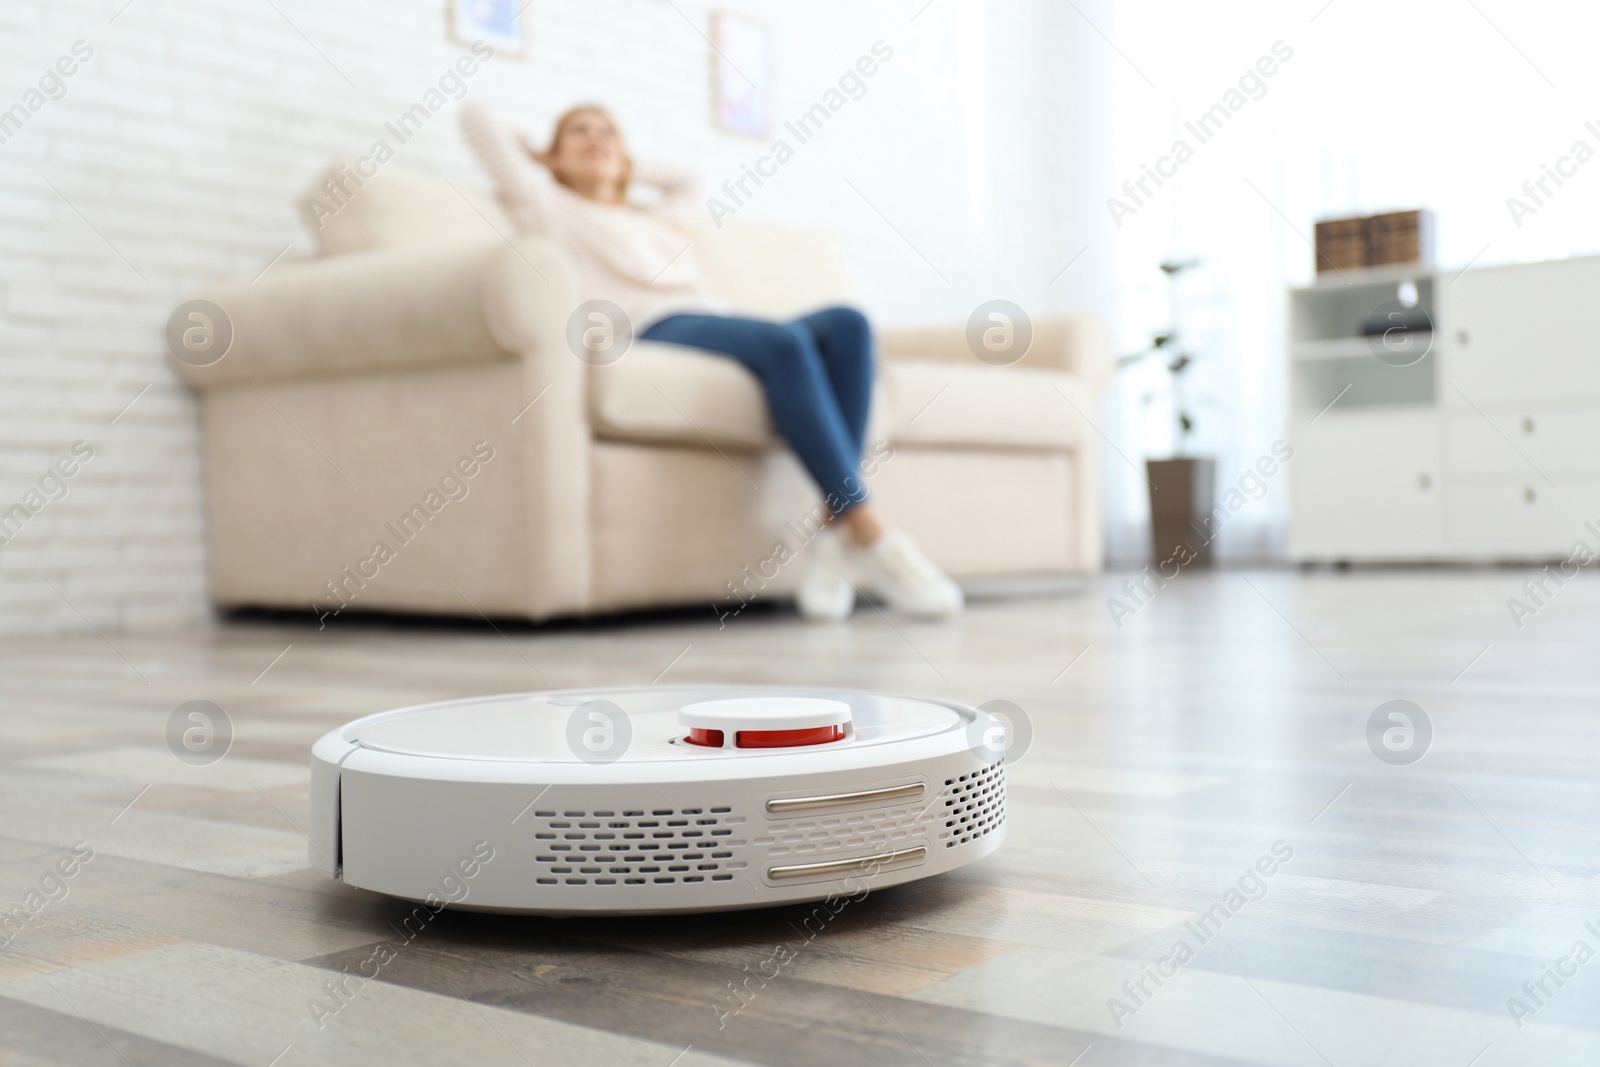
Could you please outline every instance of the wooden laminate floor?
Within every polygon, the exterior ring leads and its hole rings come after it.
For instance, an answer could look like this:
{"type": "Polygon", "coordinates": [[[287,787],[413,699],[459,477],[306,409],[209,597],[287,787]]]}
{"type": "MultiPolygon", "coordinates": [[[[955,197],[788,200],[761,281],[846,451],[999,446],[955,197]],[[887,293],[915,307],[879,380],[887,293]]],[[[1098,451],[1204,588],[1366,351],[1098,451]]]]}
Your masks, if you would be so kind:
{"type": "Polygon", "coordinates": [[[1518,630],[1506,606],[1525,574],[1493,571],[1187,573],[1115,626],[1104,603],[1128,576],[1105,576],[1077,594],[978,603],[952,625],[891,621],[866,608],[847,626],[811,628],[782,612],[683,616],[540,630],[470,624],[428,626],[294,620],[238,622],[183,634],[9,641],[0,651],[0,925],[0,981],[0,1064],[642,1064],[1078,1064],[1472,1067],[1600,1063],[1600,747],[1600,582],[1570,582],[1518,630]],[[533,688],[652,682],[827,683],[1021,705],[1033,723],[1033,745],[1010,770],[1010,839],[995,856],[957,873],[876,894],[849,906],[737,1015],[723,1019],[733,983],[796,936],[793,911],[608,921],[443,914],[367,983],[332,1001],[327,987],[396,936],[403,905],[317,876],[306,867],[307,748],[322,732],[364,713],[421,701],[533,688]],[[163,734],[173,708],[193,698],[217,702],[236,724],[232,751],[206,768],[175,759],[163,734]],[[1433,724],[1428,754],[1409,767],[1384,763],[1368,748],[1367,719],[1389,699],[1413,700],[1433,724]],[[53,874],[75,844],[93,857],[53,874]]]}

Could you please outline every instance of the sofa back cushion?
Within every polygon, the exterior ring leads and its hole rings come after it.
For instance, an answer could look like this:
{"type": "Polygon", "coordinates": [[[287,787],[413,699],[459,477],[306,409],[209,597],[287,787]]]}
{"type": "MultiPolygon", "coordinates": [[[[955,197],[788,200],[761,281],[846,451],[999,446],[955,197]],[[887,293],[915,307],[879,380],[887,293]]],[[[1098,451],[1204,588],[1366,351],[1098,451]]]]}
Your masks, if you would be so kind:
{"type": "Polygon", "coordinates": [[[833,304],[852,302],[854,296],[840,239],[829,231],[758,221],[734,221],[717,228],[705,226],[694,237],[695,255],[711,287],[737,311],[762,316],[784,318],[833,304]]]}
{"type": "MultiPolygon", "coordinates": [[[[316,239],[319,253],[331,255],[424,244],[444,244],[511,234],[514,227],[492,194],[454,187],[449,183],[380,169],[371,178],[362,178],[353,161],[336,162],[312,181],[299,200],[300,213],[316,239]]],[[[783,317],[854,299],[840,240],[830,232],[766,222],[734,220],[718,228],[708,224],[694,235],[695,254],[712,288],[737,311],[766,316],[783,317]]]]}
{"type": "Polygon", "coordinates": [[[353,161],[337,161],[312,181],[299,200],[299,209],[322,254],[339,254],[419,244],[454,243],[464,239],[493,238],[496,233],[511,234],[509,218],[491,194],[453,187],[446,182],[415,177],[380,168],[371,178],[362,178],[353,161]]]}

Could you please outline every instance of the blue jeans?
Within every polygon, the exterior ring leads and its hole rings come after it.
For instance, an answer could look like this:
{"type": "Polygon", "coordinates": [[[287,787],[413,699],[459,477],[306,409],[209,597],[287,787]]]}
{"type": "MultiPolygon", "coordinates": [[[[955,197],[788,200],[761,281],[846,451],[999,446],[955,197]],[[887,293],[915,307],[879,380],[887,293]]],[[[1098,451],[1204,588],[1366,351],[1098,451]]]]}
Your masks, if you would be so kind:
{"type": "Polygon", "coordinates": [[[867,498],[858,468],[864,449],[873,378],[871,329],[864,316],[853,308],[834,307],[785,323],[739,317],[695,314],[673,315],[656,322],[640,334],[640,339],[693,347],[732,357],[753,372],[761,382],[773,422],[820,488],[832,513],[840,514],[867,498]]]}

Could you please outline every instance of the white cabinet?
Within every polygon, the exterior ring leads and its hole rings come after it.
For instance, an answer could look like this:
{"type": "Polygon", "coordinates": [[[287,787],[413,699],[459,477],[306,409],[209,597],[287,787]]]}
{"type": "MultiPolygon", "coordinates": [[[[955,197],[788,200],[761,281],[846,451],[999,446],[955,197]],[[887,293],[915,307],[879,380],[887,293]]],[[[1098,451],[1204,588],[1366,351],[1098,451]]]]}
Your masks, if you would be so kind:
{"type": "Polygon", "coordinates": [[[1600,294],[1600,256],[1471,270],[1461,275],[1389,268],[1345,274],[1290,293],[1291,426],[1294,449],[1289,548],[1296,560],[1563,558],[1580,537],[1600,545],[1600,334],[1590,312],[1600,294]],[[1414,334],[1414,350],[1427,355],[1408,363],[1380,351],[1361,336],[1364,323],[1383,319],[1399,306],[1424,313],[1434,329],[1414,334]]]}

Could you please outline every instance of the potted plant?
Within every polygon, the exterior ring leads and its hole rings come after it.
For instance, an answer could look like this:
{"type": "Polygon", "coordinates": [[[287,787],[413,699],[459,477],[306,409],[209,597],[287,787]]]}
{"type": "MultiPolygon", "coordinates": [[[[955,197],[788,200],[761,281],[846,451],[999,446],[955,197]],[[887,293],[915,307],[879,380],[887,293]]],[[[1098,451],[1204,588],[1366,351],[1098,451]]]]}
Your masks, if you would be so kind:
{"type": "MultiPolygon", "coordinates": [[[[1196,424],[1187,376],[1196,358],[1185,346],[1179,328],[1178,277],[1199,265],[1196,259],[1166,260],[1159,265],[1169,283],[1171,312],[1170,326],[1153,335],[1149,348],[1118,358],[1119,369],[1152,359],[1158,360],[1166,371],[1175,425],[1175,454],[1170,458],[1145,460],[1149,488],[1152,544],[1155,563],[1160,564],[1176,556],[1180,565],[1210,565],[1212,536],[1207,524],[1215,503],[1215,459],[1189,455],[1189,446],[1196,424]]],[[[1147,406],[1159,393],[1149,392],[1140,398],[1147,406]]]]}

